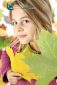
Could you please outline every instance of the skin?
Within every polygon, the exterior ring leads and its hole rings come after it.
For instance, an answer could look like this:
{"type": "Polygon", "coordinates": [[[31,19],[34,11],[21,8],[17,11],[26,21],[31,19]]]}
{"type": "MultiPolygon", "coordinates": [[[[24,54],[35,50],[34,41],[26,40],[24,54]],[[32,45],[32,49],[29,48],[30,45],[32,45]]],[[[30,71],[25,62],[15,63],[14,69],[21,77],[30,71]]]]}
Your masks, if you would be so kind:
{"type": "Polygon", "coordinates": [[[15,8],[12,12],[12,20],[14,33],[17,38],[18,38],[21,43],[22,44],[26,44],[32,41],[35,35],[36,30],[36,26],[35,25],[32,21],[24,11],[25,10],[20,9],[22,8],[17,9],[15,8]],[[21,38],[19,35],[26,35],[26,37],[21,38]],[[18,13],[17,14],[17,12],[18,12],[18,13]]]}
{"type": "MultiPolygon", "coordinates": [[[[33,41],[35,37],[36,33],[36,27],[34,23],[33,22],[24,11],[25,10],[23,10],[20,8],[17,9],[16,7],[12,12],[12,18],[13,30],[15,35],[19,40],[22,45],[27,44],[33,41]],[[23,36],[20,36],[21,35],[23,36]],[[27,36],[24,36],[25,35],[27,36]]],[[[20,75],[21,77],[21,74],[12,72],[10,69],[7,73],[7,77],[9,82],[12,84],[16,84],[19,79],[21,79],[20,75]],[[17,77],[18,76],[20,77],[17,77]]]]}

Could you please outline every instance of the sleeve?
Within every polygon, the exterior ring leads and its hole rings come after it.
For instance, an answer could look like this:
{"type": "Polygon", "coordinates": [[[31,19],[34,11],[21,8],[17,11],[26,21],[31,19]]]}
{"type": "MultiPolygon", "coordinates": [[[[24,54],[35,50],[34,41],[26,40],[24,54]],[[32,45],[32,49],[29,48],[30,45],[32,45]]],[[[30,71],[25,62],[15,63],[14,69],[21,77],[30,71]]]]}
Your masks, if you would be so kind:
{"type": "Polygon", "coordinates": [[[0,60],[1,58],[2,50],[1,52],[0,50],[0,60]]]}
{"type": "Polygon", "coordinates": [[[51,85],[57,85],[57,77],[56,77],[48,84],[51,85]]]}
{"type": "Polygon", "coordinates": [[[11,65],[10,60],[10,59],[7,54],[5,50],[4,52],[3,50],[2,55],[1,57],[2,61],[1,73],[3,81],[3,82],[7,83],[8,81],[6,74],[6,72],[10,69],[11,69],[10,63],[11,65]]]}

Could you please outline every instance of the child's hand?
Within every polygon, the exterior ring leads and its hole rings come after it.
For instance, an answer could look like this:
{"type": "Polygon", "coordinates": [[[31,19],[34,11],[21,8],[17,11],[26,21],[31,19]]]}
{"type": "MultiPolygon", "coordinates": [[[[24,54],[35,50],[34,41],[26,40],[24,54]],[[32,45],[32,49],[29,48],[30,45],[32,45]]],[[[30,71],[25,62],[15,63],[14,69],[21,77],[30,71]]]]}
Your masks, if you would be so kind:
{"type": "Polygon", "coordinates": [[[17,83],[20,78],[21,80],[21,74],[13,72],[10,70],[9,70],[6,75],[7,75],[8,80],[10,83],[11,84],[16,84],[17,83]]]}

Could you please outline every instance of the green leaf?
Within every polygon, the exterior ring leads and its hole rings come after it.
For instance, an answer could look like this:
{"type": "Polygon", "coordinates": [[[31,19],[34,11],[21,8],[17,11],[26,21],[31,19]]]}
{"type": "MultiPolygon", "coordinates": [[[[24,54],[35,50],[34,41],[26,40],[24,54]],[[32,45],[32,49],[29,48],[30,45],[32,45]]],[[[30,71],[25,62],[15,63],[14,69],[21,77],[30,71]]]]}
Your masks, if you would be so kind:
{"type": "Polygon", "coordinates": [[[49,31],[45,31],[43,30],[40,35],[39,41],[39,45],[41,49],[42,53],[41,57],[40,55],[41,59],[40,58],[41,61],[37,64],[39,64],[38,68],[39,70],[39,74],[40,72],[41,77],[39,80],[38,84],[36,85],[48,85],[50,81],[54,79],[57,75],[57,36],[48,32],[49,31]],[[39,65],[40,67],[42,69],[39,69],[39,65]],[[40,71],[40,70],[41,70],[42,71],[40,71]]]}
{"type": "Polygon", "coordinates": [[[26,61],[30,66],[31,72],[35,73],[39,75],[39,78],[36,85],[48,85],[49,83],[49,81],[50,83],[52,79],[53,80],[57,75],[57,36],[54,34],[52,34],[47,31],[42,30],[42,32],[41,32],[39,37],[38,44],[41,49],[42,54],[35,54],[33,53],[31,57],[27,58],[26,61]]]}
{"type": "Polygon", "coordinates": [[[0,40],[0,49],[1,51],[3,47],[3,43],[4,41],[1,37],[0,40]]]}
{"type": "Polygon", "coordinates": [[[10,44],[10,39],[8,38],[7,37],[4,41],[4,48],[10,44]]]}
{"type": "Polygon", "coordinates": [[[0,39],[0,50],[1,50],[10,44],[10,39],[8,38],[5,39],[1,38],[0,39]]]}

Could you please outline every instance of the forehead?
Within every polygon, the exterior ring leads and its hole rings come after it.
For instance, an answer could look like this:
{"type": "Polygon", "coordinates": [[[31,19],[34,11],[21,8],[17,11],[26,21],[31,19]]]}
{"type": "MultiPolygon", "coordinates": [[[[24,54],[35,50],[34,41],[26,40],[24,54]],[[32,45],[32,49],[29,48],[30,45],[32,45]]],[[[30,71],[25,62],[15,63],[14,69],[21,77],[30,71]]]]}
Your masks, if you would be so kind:
{"type": "Polygon", "coordinates": [[[21,9],[18,5],[16,8],[15,7],[13,11],[12,9],[12,19],[20,18],[23,17],[28,16],[24,10],[25,9],[21,9]]]}

